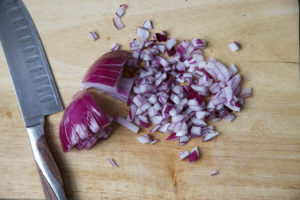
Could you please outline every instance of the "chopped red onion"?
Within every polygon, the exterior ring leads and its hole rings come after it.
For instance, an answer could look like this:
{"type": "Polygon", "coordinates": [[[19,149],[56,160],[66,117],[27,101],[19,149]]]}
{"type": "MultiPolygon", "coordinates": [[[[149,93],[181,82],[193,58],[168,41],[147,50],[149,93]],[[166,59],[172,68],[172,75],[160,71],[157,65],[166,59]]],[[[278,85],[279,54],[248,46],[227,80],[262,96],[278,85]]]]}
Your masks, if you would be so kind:
{"type": "Polygon", "coordinates": [[[60,141],[64,152],[68,152],[73,146],[78,145],[77,148],[80,149],[84,148],[89,149],[96,143],[99,138],[96,136],[98,132],[100,132],[111,123],[111,117],[104,113],[89,93],[88,91],[82,90],[73,95],[73,100],[70,104],[66,109],[63,116],[62,120],[60,124],[59,132],[60,141]]]}
{"type": "Polygon", "coordinates": [[[167,141],[174,140],[179,138],[180,137],[176,136],[176,133],[172,133],[172,135],[171,133],[167,139],[166,138],[167,141]]]}
{"type": "Polygon", "coordinates": [[[191,44],[192,44],[194,48],[206,48],[206,41],[201,39],[195,38],[193,40],[192,38],[191,44]]]}
{"type": "Polygon", "coordinates": [[[162,125],[158,124],[156,125],[151,129],[150,133],[153,133],[158,130],[161,126],[162,125]]]}
{"type": "Polygon", "coordinates": [[[240,97],[243,98],[251,97],[252,95],[252,89],[250,88],[246,88],[242,90],[241,93],[240,97]]]}
{"type": "Polygon", "coordinates": [[[176,40],[173,38],[169,38],[166,43],[166,46],[167,50],[171,50],[176,44],[176,40]]]}
{"type": "Polygon", "coordinates": [[[121,4],[119,8],[117,9],[116,14],[117,16],[121,18],[125,13],[125,11],[127,7],[127,5],[125,4],[121,4]]]}
{"type": "Polygon", "coordinates": [[[180,160],[183,160],[189,156],[189,151],[183,151],[185,152],[180,152],[180,160]]]}
{"type": "Polygon", "coordinates": [[[115,42],[112,46],[111,50],[114,50],[115,51],[120,49],[120,45],[116,43],[115,42]]]}
{"type": "Polygon", "coordinates": [[[219,174],[219,171],[218,170],[214,170],[211,174],[211,176],[214,176],[219,174]]]}
{"type": "Polygon", "coordinates": [[[239,50],[240,48],[239,44],[237,42],[233,42],[228,45],[228,46],[231,50],[232,51],[234,52],[239,50]]]}
{"type": "Polygon", "coordinates": [[[189,143],[190,137],[186,135],[185,136],[181,136],[179,139],[179,144],[182,145],[186,144],[188,141],[189,143]]]}
{"type": "Polygon", "coordinates": [[[150,30],[153,29],[152,22],[150,20],[146,20],[143,25],[143,28],[148,29],[146,30],[150,30]]]}
{"type": "Polygon", "coordinates": [[[232,72],[233,76],[234,75],[238,72],[238,70],[235,65],[236,64],[231,64],[229,67],[229,68],[232,72]]]}
{"type": "MultiPolygon", "coordinates": [[[[152,122],[154,125],[150,132],[159,131],[165,133],[171,133],[167,140],[179,139],[179,145],[185,145],[191,138],[202,137],[204,142],[208,141],[219,135],[212,126],[206,124],[208,118],[214,121],[224,119],[231,121],[237,116],[232,112],[239,112],[244,102],[244,98],[251,96],[251,88],[241,89],[241,78],[235,65],[231,65],[229,68],[215,59],[211,59],[207,62],[204,58],[202,50],[206,47],[206,40],[195,38],[190,41],[184,40],[175,48],[177,42],[175,38],[167,37],[166,32],[156,33],[153,36],[154,40],[148,40],[150,34],[149,32],[153,27],[150,20],[146,20],[142,27],[137,27],[137,36],[141,39],[134,39],[130,41],[130,48],[133,52],[131,58],[126,60],[119,69],[112,64],[110,69],[106,68],[110,73],[105,72],[112,83],[106,84],[107,80],[101,90],[105,92],[109,88],[113,94],[118,94],[122,81],[124,82],[122,75],[122,71],[126,62],[132,73],[139,71],[135,78],[133,90],[128,79],[128,85],[124,91],[125,98],[130,106],[128,120],[125,120],[127,126],[134,125],[128,121],[133,121],[140,126],[148,128],[152,122]],[[169,57],[167,59],[163,54],[167,53],[169,57]],[[128,91],[133,91],[129,98],[128,91]],[[144,66],[139,69],[139,65],[144,66]]],[[[197,147],[187,154],[191,163],[199,158],[199,151],[197,147]]],[[[117,10],[118,16],[122,16],[125,8],[117,10]]],[[[148,139],[146,143],[152,143],[154,140],[142,136],[138,138],[148,139]]],[[[82,144],[88,143],[93,145],[93,137],[88,141],[82,141],[82,144]]],[[[235,51],[238,44],[234,43],[229,45],[235,51]]],[[[120,47],[113,47],[113,50],[120,47]]],[[[90,84],[85,84],[86,88],[90,84]]],[[[117,98],[117,95],[112,95],[117,98]]]]}
{"type": "Polygon", "coordinates": [[[196,147],[195,147],[191,150],[189,155],[188,158],[189,158],[189,162],[192,162],[190,163],[197,161],[199,159],[200,155],[199,150],[197,145],[196,147]]]}
{"type": "Polygon", "coordinates": [[[124,28],[125,26],[121,20],[120,17],[116,16],[117,17],[113,17],[113,21],[114,25],[115,26],[117,30],[124,28]]]}
{"type": "Polygon", "coordinates": [[[160,32],[162,33],[155,33],[153,36],[153,38],[157,40],[159,42],[166,42],[167,41],[167,37],[165,32],[160,32]]]}
{"type": "Polygon", "coordinates": [[[191,130],[191,134],[194,135],[201,136],[201,127],[197,126],[192,126],[191,130]]]}
{"type": "Polygon", "coordinates": [[[96,32],[89,32],[88,35],[91,40],[97,40],[98,38],[98,36],[96,32]]]}
{"type": "Polygon", "coordinates": [[[137,37],[139,37],[145,40],[147,40],[149,37],[149,31],[145,29],[138,27],[137,26],[136,33],[137,37]]]}
{"type": "Polygon", "coordinates": [[[155,144],[160,141],[157,139],[155,139],[151,141],[150,144],[155,144]]]}
{"type": "Polygon", "coordinates": [[[144,144],[149,143],[152,141],[151,137],[147,134],[140,136],[136,138],[138,141],[144,144]]]}
{"type": "Polygon", "coordinates": [[[164,44],[158,44],[157,47],[159,50],[161,54],[162,52],[162,54],[166,52],[166,45],[164,44]]]}
{"type": "Polygon", "coordinates": [[[109,158],[108,159],[108,160],[110,163],[114,168],[118,168],[119,167],[114,160],[115,159],[109,158]]]}
{"type": "Polygon", "coordinates": [[[127,120],[120,116],[116,116],[114,119],[114,120],[123,126],[127,128],[133,132],[137,134],[139,130],[139,127],[138,127],[127,120]]]}
{"type": "Polygon", "coordinates": [[[205,135],[203,139],[204,142],[206,142],[218,136],[219,134],[219,132],[218,132],[212,131],[214,132],[211,132],[205,135]]]}

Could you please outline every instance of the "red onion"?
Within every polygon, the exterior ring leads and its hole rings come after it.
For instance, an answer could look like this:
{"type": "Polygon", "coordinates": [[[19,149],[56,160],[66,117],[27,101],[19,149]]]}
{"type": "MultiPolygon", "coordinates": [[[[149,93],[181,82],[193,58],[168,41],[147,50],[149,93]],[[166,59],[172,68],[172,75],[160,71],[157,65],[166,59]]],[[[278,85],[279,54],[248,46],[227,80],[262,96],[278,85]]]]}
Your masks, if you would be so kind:
{"type": "Polygon", "coordinates": [[[136,133],[138,133],[139,129],[139,127],[138,127],[127,120],[120,116],[116,116],[114,119],[114,120],[123,126],[127,128],[133,132],[136,133]]]}
{"type": "Polygon", "coordinates": [[[113,21],[114,25],[116,28],[117,29],[119,30],[120,29],[124,28],[125,26],[121,20],[120,17],[116,16],[117,17],[113,17],[113,21]]]}
{"type": "Polygon", "coordinates": [[[131,52],[120,50],[112,51],[105,54],[95,61],[86,74],[83,79],[81,86],[84,90],[91,87],[98,89],[102,92],[110,95],[126,102],[127,100],[133,84],[133,79],[127,78],[122,78],[124,66],[132,54],[131,52]]]}
{"type": "Polygon", "coordinates": [[[150,143],[148,144],[154,144],[158,142],[160,140],[156,139],[152,139],[150,135],[146,134],[141,136],[140,136],[136,138],[138,141],[144,144],[150,143]]]}
{"type": "Polygon", "coordinates": [[[96,32],[89,32],[88,35],[91,40],[97,40],[98,38],[98,36],[96,32]]]}
{"type": "Polygon", "coordinates": [[[119,167],[114,160],[115,159],[109,158],[108,159],[108,160],[110,163],[114,168],[118,168],[119,167]]]}
{"type": "Polygon", "coordinates": [[[111,50],[114,50],[115,51],[120,49],[120,45],[116,43],[115,42],[112,46],[111,50]]]}
{"type": "Polygon", "coordinates": [[[113,16],[113,21],[114,25],[118,30],[121,29],[125,27],[122,21],[121,22],[121,17],[124,15],[126,10],[128,6],[125,4],[121,4],[119,8],[118,8],[116,12],[116,16],[114,18],[113,16]]]}
{"type": "MultiPolygon", "coordinates": [[[[211,126],[207,126],[208,118],[215,122],[224,119],[231,122],[236,116],[233,112],[239,112],[244,103],[244,99],[251,96],[252,92],[251,88],[241,89],[241,78],[234,63],[228,68],[222,63],[212,58],[206,62],[202,51],[206,48],[207,44],[205,40],[196,37],[190,41],[186,40],[177,43],[176,38],[168,37],[165,31],[153,35],[154,40],[149,40],[150,31],[153,27],[151,20],[146,20],[142,27],[137,27],[136,34],[139,39],[134,39],[129,42],[131,52],[117,50],[121,46],[114,44],[110,52],[104,55],[93,64],[87,73],[81,85],[85,89],[91,87],[97,88],[102,92],[110,95],[127,103],[130,107],[127,119],[116,115],[115,120],[137,134],[139,127],[134,124],[147,128],[154,124],[151,133],[158,131],[169,134],[168,140],[178,140],[180,146],[188,143],[191,138],[203,137],[203,143],[211,140],[220,134],[211,126]],[[133,76],[123,76],[124,69],[133,76]]],[[[115,27],[120,28],[124,27],[120,18],[124,14],[126,6],[120,6],[114,19],[115,27]]],[[[182,159],[188,156],[191,163],[199,159],[199,150],[196,146],[191,152],[183,153],[182,159]]],[[[95,136],[81,141],[77,148],[89,148],[97,141],[95,136]]],[[[143,143],[155,143],[159,140],[152,140],[148,134],[136,138],[143,143]]],[[[239,50],[239,45],[235,42],[228,46],[234,51],[239,50]]],[[[108,134],[105,129],[100,132],[102,138],[108,134]]]]}
{"type": "Polygon", "coordinates": [[[126,4],[121,4],[119,8],[117,9],[116,14],[117,16],[121,18],[125,13],[127,6],[126,4]]]}
{"type": "Polygon", "coordinates": [[[188,152],[190,151],[183,151],[185,152],[180,152],[180,160],[183,160],[188,157],[190,153],[188,152]]]}
{"type": "Polygon", "coordinates": [[[219,174],[219,171],[218,170],[214,170],[211,174],[211,176],[214,176],[219,174]]]}
{"type": "Polygon", "coordinates": [[[136,33],[137,37],[139,37],[145,40],[149,38],[149,31],[148,31],[145,29],[138,27],[137,26],[136,33]]]}
{"type": "Polygon", "coordinates": [[[152,22],[150,20],[146,20],[143,25],[143,28],[148,29],[146,30],[150,30],[153,29],[152,22]]]}
{"type": "Polygon", "coordinates": [[[228,46],[231,50],[232,51],[234,52],[239,50],[240,48],[239,44],[237,42],[233,42],[228,45],[228,46]]]}
{"type": "Polygon", "coordinates": [[[140,136],[136,138],[138,141],[144,144],[149,143],[152,141],[151,137],[147,134],[140,136]]]}
{"type": "Polygon", "coordinates": [[[197,161],[199,159],[200,155],[198,147],[197,146],[193,148],[190,152],[188,158],[189,158],[189,162],[192,162],[190,163],[197,161]]]}
{"type": "Polygon", "coordinates": [[[61,145],[64,152],[68,152],[73,146],[77,145],[77,148],[80,149],[84,148],[89,149],[100,139],[105,135],[99,135],[103,130],[109,132],[109,129],[105,129],[111,122],[111,118],[105,113],[100,108],[96,103],[88,91],[83,90],[78,92],[74,95],[73,100],[64,112],[64,114],[60,124],[60,133],[59,133],[61,145]]]}

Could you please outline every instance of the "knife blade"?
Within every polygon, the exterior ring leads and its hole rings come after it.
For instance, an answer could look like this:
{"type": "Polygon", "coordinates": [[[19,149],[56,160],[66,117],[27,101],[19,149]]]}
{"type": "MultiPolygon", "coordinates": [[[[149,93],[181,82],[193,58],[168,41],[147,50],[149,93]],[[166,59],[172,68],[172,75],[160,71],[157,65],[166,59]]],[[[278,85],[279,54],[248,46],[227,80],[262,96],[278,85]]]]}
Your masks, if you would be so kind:
{"type": "Polygon", "coordinates": [[[39,172],[46,199],[66,199],[60,174],[53,157],[46,142],[44,135],[44,116],[63,110],[62,104],[53,78],[48,61],[41,42],[38,33],[29,13],[22,0],[2,0],[0,3],[0,39],[14,87],[15,91],[25,124],[33,153],[39,172]]]}

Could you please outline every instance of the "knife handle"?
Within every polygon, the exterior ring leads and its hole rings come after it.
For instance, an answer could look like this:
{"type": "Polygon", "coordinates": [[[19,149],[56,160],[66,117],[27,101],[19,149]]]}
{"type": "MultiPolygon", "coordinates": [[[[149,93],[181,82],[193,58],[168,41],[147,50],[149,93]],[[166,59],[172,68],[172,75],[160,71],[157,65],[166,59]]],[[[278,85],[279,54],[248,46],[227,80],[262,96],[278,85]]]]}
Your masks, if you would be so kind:
{"type": "Polygon", "coordinates": [[[45,138],[44,133],[44,123],[42,123],[31,127],[27,127],[27,130],[31,146],[36,163],[39,173],[46,200],[66,200],[66,196],[63,187],[63,182],[59,170],[51,153],[45,138]]]}

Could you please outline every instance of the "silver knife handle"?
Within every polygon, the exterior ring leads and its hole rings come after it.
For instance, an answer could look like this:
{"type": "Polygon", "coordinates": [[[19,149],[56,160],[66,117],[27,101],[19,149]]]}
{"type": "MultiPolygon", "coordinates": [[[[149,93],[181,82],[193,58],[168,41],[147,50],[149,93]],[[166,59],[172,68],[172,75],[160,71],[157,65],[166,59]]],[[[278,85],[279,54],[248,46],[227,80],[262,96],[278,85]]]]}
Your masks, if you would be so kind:
{"type": "Polygon", "coordinates": [[[66,200],[66,196],[63,187],[63,182],[58,168],[48,146],[44,134],[44,121],[42,123],[31,127],[27,127],[27,130],[30,142],[34,157],[36,162],[44,192],[46,200],[66,200]]]}

